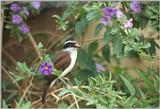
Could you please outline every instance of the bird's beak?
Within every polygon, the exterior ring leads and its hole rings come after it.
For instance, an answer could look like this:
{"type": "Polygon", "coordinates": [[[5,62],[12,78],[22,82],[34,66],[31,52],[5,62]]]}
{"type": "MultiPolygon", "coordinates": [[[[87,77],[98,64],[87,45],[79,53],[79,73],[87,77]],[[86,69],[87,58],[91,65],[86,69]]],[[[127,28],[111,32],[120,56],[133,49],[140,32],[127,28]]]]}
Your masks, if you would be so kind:
{"type": "Polygon", "coordinates": [[[76,42],[75,47],[80,48],[81,46],[81,44],[77,43],[76,42]]]}

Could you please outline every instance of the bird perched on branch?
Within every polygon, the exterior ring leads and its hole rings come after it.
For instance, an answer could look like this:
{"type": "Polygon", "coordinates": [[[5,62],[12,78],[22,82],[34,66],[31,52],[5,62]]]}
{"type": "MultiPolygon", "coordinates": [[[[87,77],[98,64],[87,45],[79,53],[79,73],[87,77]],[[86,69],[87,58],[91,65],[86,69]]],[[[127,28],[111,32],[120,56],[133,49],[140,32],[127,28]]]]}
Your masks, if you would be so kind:
{"type": "Polygon", "coordinates": [[[75,64],[77,57],[77,49],[78,47],[79,49],[80,45],[77,41],[71,40],[69,40],[65,42],[63,48],[63,50],[56,56],[58,57],[55,57],[54,61],[53,65],[54,63],[54,68],[58,69],[56,70],[61,70],[62,72],[63,73],[59,75],[61,76],[56,77],[56,78],[52,75],[49,76],[53,76],[51,80],[49,80],[45,89],[42,96],[42,102],[44,105],[48,91],[56,81],[58,79],[62,80],[63,82],[63,79],[62,78],[68,74],[73,68],[75,64]]]}

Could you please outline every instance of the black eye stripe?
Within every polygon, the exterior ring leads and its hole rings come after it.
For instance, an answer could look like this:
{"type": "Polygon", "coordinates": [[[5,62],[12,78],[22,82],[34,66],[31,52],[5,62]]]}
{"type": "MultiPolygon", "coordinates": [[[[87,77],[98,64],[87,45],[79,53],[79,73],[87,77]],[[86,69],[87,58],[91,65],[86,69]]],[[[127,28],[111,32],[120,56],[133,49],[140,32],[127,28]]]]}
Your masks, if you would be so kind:
{"type": "Polygon", "coordinates": [[[69,42],[67,43],[62,47],[64,48],[75,47],[75,45],[76,43],[71,42],[73,43],[69,42]]]}

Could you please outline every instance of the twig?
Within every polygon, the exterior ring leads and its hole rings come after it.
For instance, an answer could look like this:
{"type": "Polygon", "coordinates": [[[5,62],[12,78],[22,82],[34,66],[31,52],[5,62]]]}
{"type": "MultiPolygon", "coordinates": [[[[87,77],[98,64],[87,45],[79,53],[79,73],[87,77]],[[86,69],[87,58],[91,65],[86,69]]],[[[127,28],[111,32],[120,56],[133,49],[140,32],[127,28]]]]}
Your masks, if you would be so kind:
{"type": "MultiPolygon", "coordinates": [[[[66,109],[71,109],[76,103],[76,102],[74,102],[66,109]]],[[[78,102],[82,100],[83,99],[79,99],[76,101],[78,102]]]]}
{"type": "Polygon", "coordinates": [[[71,29],[65,33],[57,40],[49,46],[45,52],[46,53],[56,44],[63,39],[63,38],[74,30],[74,28],[71,29]]]}
{"type": "Polygon", "coordinates": [[[55,35],[56,35],[58,31],[56,30],[53,34],[49,39],[45,45],[45,47],[48,47],[49,42],[53,42],[51,41],[53,40],[55,35]]]}
{"type": "Polygon", "coordinates": [[[19,102],[19,104],[21,104],[23,99],[26,95],[27,92],[32,85],[32,82],[34,78],[34,76],[32,76],[28,86],[24,92],[19,102]]]}
{"type": "Polygon", "coordinates": [[[56,103],[61,99],[56,95],[53,93],[50,94],[55,98],[56,98],[56,103]]]}
{"type": "MultiPolygon", "coordinates": [[[[32,91],[27,91],[28,94],[38,95],[42,94],[40,92],[32,91]]],[[[8,90],[4,90],[4,92],[13,93],[13,92],[17,92],[18,93],[20,91],[16,90],[6,89],[8,90]]],[[[23,89],[22,92],[24,91],[23,89]]]]}
{"type": "MultiPolygon", "coordinates": [[[[56,93],[64,89],[65,88],[61,88],[57,89],[49,93],[48,94],[47,96],[51,95],[51,93],[56,93]]],[[[87,88],[87,86],[83,86],[77,87],[79,86],[72,86],[74,87],[69,87],[69,89],[73,89],[82,88],[87,88]]],[[[39,99],[33,102],[32,103],[32,107],[36,104],[40,102],[41,102],[41,98],[39,98],[39,99]]]]}
{"type": "Polygon", "coordinates": [[[72,95],[75,101],[76,107],[79,109],[78,101],[77,100],[75,95],[73,95],[75,94],[71,92],[72,95]]]}
{"type": "Polygon", "coordinates": [[[101,47],[95,51],[94,55],[95,55],[101,51],[101,49],[106,45],[104,44],[102,45],[101,46],[101,47]]]}
{"type": "MultiPolygon", "coordinates": [[[[1,65],[3,72],[4,70],[4,72],[12,81],[13,83],[14,79],[12,78],[13,77],[9,75],[10,73],[2,66],[1,65]]],[[[15,83],[19,91],[21,91],[21,88],[19,84],[17,83],[15,83]]]]}
{"type": "Polygon", "coordinates": [[[12,46],[17,43],[17,40],[13,39],[15,38],[10,38],[10,39],[6,41],[8,42],[3,45],[3,49],[7,48],[11,46],[12,46]]]}
{"type": "Polygon", "coordinates": [[[40,59],[41,55],[41,54],[37,47],[37,44],[33,37],[31,33],[29,33],[29,38],[37,54],[39,59],[40,59]]]}
{"type": "Polygon", "coordinates": [[[3,53],[13,62],[15,66],[17,65],[16,61],[9,53],[4,50],[2,50],[2,54],[3,53]]]}
{"type": "Polygon", "coordinates": [[[103,38],[97,38],[93,39],[85,40],[82,42],[86,43],[95,41],[99,40],[103,40],[103,38]]]}

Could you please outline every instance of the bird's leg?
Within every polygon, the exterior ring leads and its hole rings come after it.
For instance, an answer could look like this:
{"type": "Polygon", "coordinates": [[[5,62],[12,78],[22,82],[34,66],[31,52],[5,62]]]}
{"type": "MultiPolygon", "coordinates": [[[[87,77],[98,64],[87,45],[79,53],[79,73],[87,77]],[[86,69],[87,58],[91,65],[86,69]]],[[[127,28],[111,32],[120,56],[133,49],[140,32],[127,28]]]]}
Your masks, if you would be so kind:
{"type": "Polygon", "coordinates": [[[63,83],[66,88],[68,88],[68,84],[66,83],[70,80],[68,78],[64,77],[59,77],[59,78],[63,83]]]}

